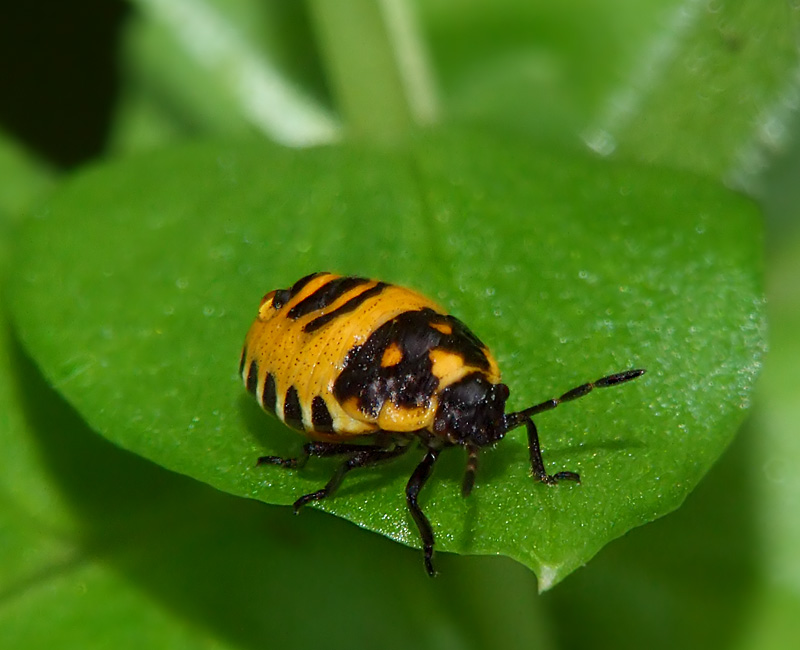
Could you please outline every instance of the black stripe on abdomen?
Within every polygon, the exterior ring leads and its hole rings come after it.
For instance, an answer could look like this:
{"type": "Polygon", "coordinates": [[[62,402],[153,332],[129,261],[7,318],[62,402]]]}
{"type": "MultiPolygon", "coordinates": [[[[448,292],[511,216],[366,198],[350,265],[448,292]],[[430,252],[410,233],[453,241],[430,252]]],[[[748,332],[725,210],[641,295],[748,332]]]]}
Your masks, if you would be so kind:
{"type": "Polygon", "coordinates": [[[388,285],[380,281],[378,284],[350,299],[338,308],[307,323],[303,328],[303,332],[314,332],[330,322],[338,318],[344,314],[349,313],[355,310],[369,298],[379,295],[388,285]]]}
{"type": "Polygon", "coordinates": [[[302,411],[297,390],[293,385],[287,390],[284,401],[283,414],[283,418],[285,423],[290,426],[301,431],[305,430],[302,420],[302,411]]]}
{"type": "Polygon", "coordinates": [[[264,385],[263,385],[261,397],[262,408],[267,411],[274,414],[276,410],[276,405],[277,399],[275,383],[273,376],[268,372],[265,377],[264,385]]]}
{"type": "Polygon", "coordinates": [[[246,345],[242,351],[240,359],[239,370],[239,375],[244,379],[244,371],[245,365],[247,358],[247,350],[246,345]]]}
{"type": "Polygon", "coordinates": [[[321,396],[317,395],[312,401],[312,405],[311,410],[313,430],[317,432],[322,432],[324,433],[333,432],[333,420],[325,401],[321,396]]]}
{"type": "Polygon", "coordinates": [[[311,280],[321,275],[325,275],[327,272],[315,272],[305,276],[294,283],[289,290],[289,298],[293,297],[299,293],[311,280]]]}
{"type": "Polygon", "coordinates": [[[311,294],[291,308],[287,314],[288,318],[293,319],[297,319],[303,316],[325,308],[329,306],[338,299],[353,289],[363,284],[371,282],[370,280],[359,277],[342,277],[331,281],[323,285],[311,294]]]}
{"type": "MultiPolygon", "coordinates": [[[[256,360],[253,360],[249,366],[247,374],[244,378],[246,387],[248,391],[255,395],[257,393],[258,373],[258,364],[256,360]]],[[[243,373],[243,367],[242,370],[243,373]]]]}

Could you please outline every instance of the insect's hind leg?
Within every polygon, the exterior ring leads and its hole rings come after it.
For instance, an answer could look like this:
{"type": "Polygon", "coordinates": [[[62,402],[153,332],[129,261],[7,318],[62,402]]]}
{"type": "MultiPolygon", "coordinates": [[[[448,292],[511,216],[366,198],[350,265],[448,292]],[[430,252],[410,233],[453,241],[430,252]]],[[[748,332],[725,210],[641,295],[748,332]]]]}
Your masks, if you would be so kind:
{"type": "MultiPolygon", "coordinates": [[[[295,513],[302,507],[308,503],[321,500],[333,495],[340,485],[347,473],[353,469],[367,467],[399,457],[409,449],[409,440],[386,440],[383,444],[365,445],[319,442],[306,443],[303,449],[304,456],[297,459],[283,459],[277,458],[278,463],[270,460],[263,461],[278,464],[286,461],[307,459],[309,455],[320,456],[330,456],[348,454],[348,458],[343,462],[325,486],[321,489],[302,496],[296,500],[293,506],[295,513]]],[[[270,459],[276,457],[264,457],[270,459]]]]}
{"type": "Polygon", "coordinates": [[[359,452],[374,447],[362,445],[332,442],[312,441],[303,445],[300,456],[293,458],[284,458],[276,456],[263,456],[258,458],[257,465],[272,464],[291,469],[302,468],[307,462],[310,456],[321,457],[327,457],[359,452]]]}

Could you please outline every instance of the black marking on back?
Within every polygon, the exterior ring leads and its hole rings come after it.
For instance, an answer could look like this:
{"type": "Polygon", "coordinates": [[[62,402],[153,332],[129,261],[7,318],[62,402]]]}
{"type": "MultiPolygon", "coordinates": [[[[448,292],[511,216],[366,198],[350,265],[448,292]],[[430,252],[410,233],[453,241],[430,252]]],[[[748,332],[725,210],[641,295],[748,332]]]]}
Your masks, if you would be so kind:
{"type": "Polygon", "coordinates": [[[314,332],[330,322],[347,313],[354,311],[368,299],[378,295],[388,286],[386,283],[380,282],[371,288],[355,296],[336,309],[309,322],[303,328],[303,332],[314,332]]]}
{"type": "Polygon", "coordinates": [[[266,373],[264,384],[262,391],[262,407],[267,411],[274,414],[276,409],[277,398],[275,382],[271,373],[266,373]]]}
{"type": "Polygon", "coordinates": [[[313,430],[319,432],[333,432],[333,420],[325,401],[321,396],[317,395],[312,399],[311,411],[313,430]]]}
{"type": "Polygon", "coordinates": [[[289,310],[287,316],[292,319],[296,319],[329,306],[339,298],[358,286],[370,282],[368,279],[359,277],[341,277],[324,284],[311,294],[298,303],[289,310]]]}
{"type": "Polygon", "coordinates": [[[256,360],[253,360],[250,365],[248,371],[245,381],[246,387],[248,391],[255,395],[257,391],[258,375],[258,364],[256,360]]]}
{"type": "Polygon", "coordinates": [[[277,290],[273,299],[273,308],[277,310],[283,307],[289,300],[296,295],[314,278],[326,274],[323,272],[315,272],[305,276],[294,283],[291,288],[285,289],[277,290]]]}
{"type": "Polygon", "coordinates": [[[315,272],[305,276],[294,283],[290,289],[290,297],[296,296],[310,281],[319,276],[328,274],[325,272],[315,272]]]}
{"type": "Polygon", "coordinates": [[[239,375],[244,377],[243,373],[247,357],[247,350],[246,345],[242,351],[240,359],[239,370],[239,375]]]}
{"type": "Polygon", "coordinates": [[[439,314],[428,307],[417,311],[404,312],[375,330],[363,345],[353,347],[348,353],[344,363],[344,368],[334,383],[333,394],[340,403],[356,397],[360,411],[375,418],[387,399],[399,407],[426,407],[440,382],[432,372],[431,350],[438,349],[459,354],[467,364],[485,371],[489,369],[489,362],[482,343],[462,322],[452,316],[439,314]],[[386,348],[395,343],[403,353],[400,363],[382,368],[381,360],[386,348]],[[434,328],[430,324],[446,324],[451,326],[452,333],[447,335],[434,328]]]}
{"type": "Polygon", "coordinates": [[[284,415],[284,422],[293,428],[303,431],[302,412],[298,394],[296,387],[292,386],[286,392],[283,411],[284,415]]]}

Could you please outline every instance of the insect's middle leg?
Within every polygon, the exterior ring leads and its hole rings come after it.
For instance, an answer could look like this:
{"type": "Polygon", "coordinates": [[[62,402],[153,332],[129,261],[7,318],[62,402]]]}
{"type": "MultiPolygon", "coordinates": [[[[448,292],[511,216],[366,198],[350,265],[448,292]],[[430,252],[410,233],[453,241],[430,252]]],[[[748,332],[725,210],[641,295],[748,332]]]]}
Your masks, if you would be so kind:
{"type": "Polygon", "coordinates": [[[434,545],[435,541],[431,525],[418,503],[418,494],[430,476],[439,454],[439,450],[434,448],[428,448],[425,455],[413,473],[406,486],[406,493],[407,505],[421,536],[423,547],[424,565],[427,573],[432,577],[436,575],[432,560],[434,545]]]}

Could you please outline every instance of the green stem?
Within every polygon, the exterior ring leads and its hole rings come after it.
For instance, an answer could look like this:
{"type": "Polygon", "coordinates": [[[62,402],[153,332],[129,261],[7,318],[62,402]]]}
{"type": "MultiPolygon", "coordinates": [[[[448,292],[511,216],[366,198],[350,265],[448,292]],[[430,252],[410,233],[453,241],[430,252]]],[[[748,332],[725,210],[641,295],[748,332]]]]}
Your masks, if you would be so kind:
{"type": "Polygon", "coordinates": [[[351,135],[358,139],[395,141],[415,126],[433,121],[436,111],[436,104],[427,61],[411,10],[406,0],[308,0],[309,10],[316,28],[320,47],[327,69],[329,81],[344,121],[351,135]]]}

